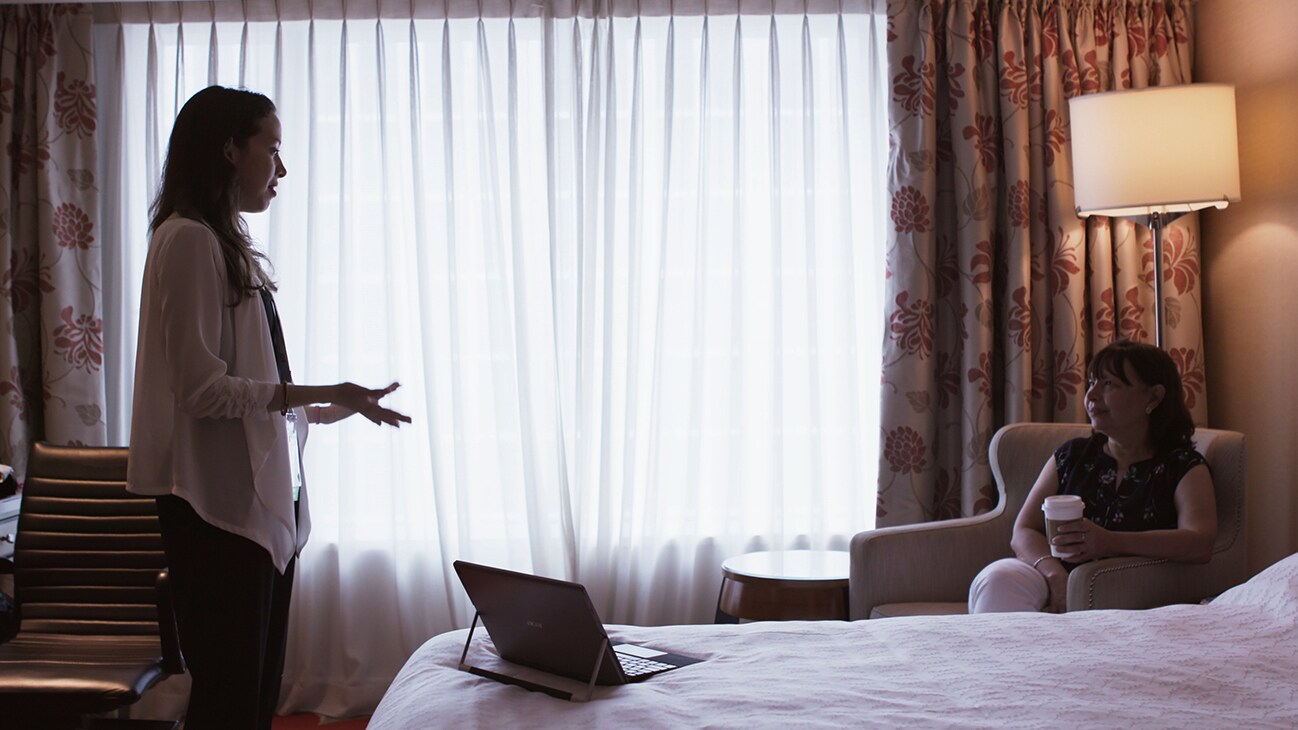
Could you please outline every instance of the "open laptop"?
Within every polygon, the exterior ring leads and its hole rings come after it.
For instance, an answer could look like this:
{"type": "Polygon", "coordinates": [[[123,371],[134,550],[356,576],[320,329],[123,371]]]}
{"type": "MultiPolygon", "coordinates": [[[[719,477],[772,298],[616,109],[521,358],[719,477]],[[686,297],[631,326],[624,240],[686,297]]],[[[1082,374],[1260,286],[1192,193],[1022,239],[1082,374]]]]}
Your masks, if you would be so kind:
{"type": "Polygon", "coordinates": [[[613,646],[583,585],[574,583],[457,560],[452,564],[477,612],[459,665],[462,670],[566,699],[589,699],[595,685],[618,685],[642,680],[659,673],[701,661],[695,658],[627,644],[613,646]],[[464,664],[479,618],[486,629],[500,657],[512,663],[580,682],[585,686],[585,697],[577,697],[578,693],[515,675],[464,664]]]}

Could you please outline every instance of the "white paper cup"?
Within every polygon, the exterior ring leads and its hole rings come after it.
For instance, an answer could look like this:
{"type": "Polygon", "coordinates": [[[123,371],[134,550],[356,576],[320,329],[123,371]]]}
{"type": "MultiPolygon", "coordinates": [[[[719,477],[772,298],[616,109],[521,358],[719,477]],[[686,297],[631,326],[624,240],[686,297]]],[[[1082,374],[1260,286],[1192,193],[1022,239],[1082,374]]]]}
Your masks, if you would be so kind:
{"type": "Polygon", "coordinates": [[[1068,559],[1074,557],[1074,553],[1065,553],[1060,551],[1053,541],[1061,525],[1084,518],[1085,505],[1081,497],[1074,495],[1054,495],[1045,498],[1042,508],[1045,515],[1046,535],[1049,542],[1052,556],[1063,559],[1068,559]]]}

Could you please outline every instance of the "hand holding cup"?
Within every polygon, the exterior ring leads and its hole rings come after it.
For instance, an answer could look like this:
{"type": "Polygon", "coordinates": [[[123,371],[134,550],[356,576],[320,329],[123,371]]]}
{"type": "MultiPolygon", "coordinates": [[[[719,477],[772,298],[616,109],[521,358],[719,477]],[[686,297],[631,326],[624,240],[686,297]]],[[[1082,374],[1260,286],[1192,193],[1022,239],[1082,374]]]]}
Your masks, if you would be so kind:
{"type": "Polygon", "coordinates": [[[1081,497],[1074,495],[1053,495],[1045,498],[1042,509],[1045,514],[1046,535],[1050,546],[1052,556],[1066,560],[1076,557],[1076,553],[1070,551],[1070,546],[1076,545],[1080,548],[1085,539],[1084,526],[1076,525],[1084,519],[1085,505],[1081,497]],[[1082,527],[1082,532],[1074,531],[1074,527],[1082,527]],[[1069,528],[1060,530],[1065,526],[1069,528]]]}

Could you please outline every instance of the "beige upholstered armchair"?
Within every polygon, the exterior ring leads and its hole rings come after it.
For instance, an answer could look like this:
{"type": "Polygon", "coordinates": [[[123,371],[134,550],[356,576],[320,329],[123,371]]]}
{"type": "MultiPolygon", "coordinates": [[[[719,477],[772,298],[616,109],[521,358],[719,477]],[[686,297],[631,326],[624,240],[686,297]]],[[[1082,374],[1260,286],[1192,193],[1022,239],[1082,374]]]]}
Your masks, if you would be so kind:
{"type": "MultiPolygon", "coordinates": [[[[999,493],[999,504],[993,511],[973,517],[879,529],[857,534],[851,542],[850,613],[851,619],[966,613],[968,587],[977,573],[992,561],[1013,555],[1009,545],[1014,520],[1043,465],[1059,445],[1074,437],[1090,435],[1088,424],[1019,423],[1005,426],[994,435],[990,445],[990,463],[999,493]]],[[[1193,441],[1206,458],[1214,480],[1219,524],[1213,555],[1208,564],[1187,564],[1158,559],[1124,557],[1101,559],[1076,567],[1068,579],[1067,611],[1108,608],[1141,609],[1176,603],[1199,602],[1245,580],[1243,526],[1245,486],[1244,435],[1238,432],[1198,428],[1193,441]]]]}

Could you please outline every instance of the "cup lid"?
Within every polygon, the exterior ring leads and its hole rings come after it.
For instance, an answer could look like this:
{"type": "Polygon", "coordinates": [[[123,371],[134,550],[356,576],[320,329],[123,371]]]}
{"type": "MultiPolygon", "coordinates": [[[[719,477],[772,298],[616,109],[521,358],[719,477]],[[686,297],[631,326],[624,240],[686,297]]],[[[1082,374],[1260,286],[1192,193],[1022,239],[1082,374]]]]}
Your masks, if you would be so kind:
{"type": "Polygon", "coordinates": [[[1079,495],[1051,495],[1044,500],[1041,508],[1044,512],[1053,513],[1060,518],[1066,519],[1080,517],[1085,508],[1084,502],[1079,495]]]}
{"type": "Polygon", "coordinates": [[[1045,501],[1053,504],[1067,504],[1082,501],[1082,497],[1078,495],[1050,495],[1045,498],[1045,501]]]}

